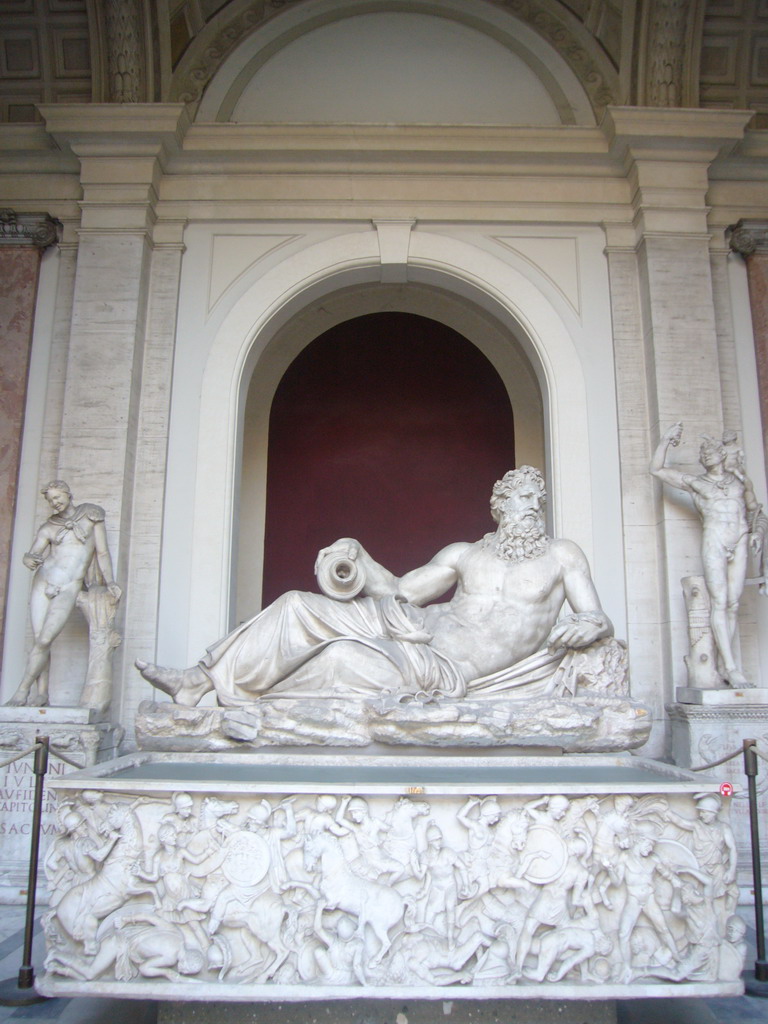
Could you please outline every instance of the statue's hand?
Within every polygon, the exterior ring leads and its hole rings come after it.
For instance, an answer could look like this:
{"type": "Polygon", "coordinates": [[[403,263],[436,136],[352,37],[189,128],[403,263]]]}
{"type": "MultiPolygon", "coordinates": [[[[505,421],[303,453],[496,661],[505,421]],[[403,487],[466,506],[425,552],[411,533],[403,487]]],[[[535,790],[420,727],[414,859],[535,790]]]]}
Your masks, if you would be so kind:
{"type": "Polygon", "coordinates": [[[583,648],[606,635],[607,619],[598,612],[586,612],[567,616],[557,622],[547,638],[546,647],[553,651],[561,647],[572,648],[583,648]]]}
{"type": "Polygon", "coordinates": [[[113,582],[113,583],[107,585],[107,591],[112,597],[115,603],[119,602],[122,596],[122,590],[119,585],[113,582]]]}
{"type": "Polygon", "coordinates": [[[683,428],[682,421],[678,421],[669,428],[665,433],[663,439],[669,443],[672,447],[676,447],[680,444],[683,428]]]}
{"type": "Polygon", "coordinates": [[[43,557],[29,553],[25,553],[22,559],[23,563],[28,569],[35,570],[43,563],[44,559],[43,557]]]}
{"type": "Polygon", "coordinates": [[[315,564],[315,573],[317,573],[321,562],[326,556],[331,555],[337,558],[345,558],[353,561],[358,558],[363,549],[357,540],[350,538],[341,538],[329,546],[320,550],[317,556],[315,564]]]}

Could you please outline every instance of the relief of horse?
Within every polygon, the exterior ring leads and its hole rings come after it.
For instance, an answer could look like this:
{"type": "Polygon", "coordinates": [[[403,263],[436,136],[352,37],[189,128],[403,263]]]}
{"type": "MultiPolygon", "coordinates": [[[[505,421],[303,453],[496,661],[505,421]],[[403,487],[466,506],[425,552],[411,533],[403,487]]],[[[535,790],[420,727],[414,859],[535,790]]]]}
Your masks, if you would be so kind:
{"type": "Polygon", "coordinates": [[[65,893],[50,916],[51,922],[56,919],[66,934],[76,941],[82,941],[86,955],[93,955],[98,951],[97,934],[99,922],[123,905],[129,897],[145,892],[146,888],[135,878],[135,865],[142,852],[142,838],[138,820],[130,805],[113,803],[107,813],[104,826],[109,828],[108,838],[100,848],[89,851],[89,856],[93,862],[93,876],[74,886],[65,893]]]}
{"type": "Polygon", "coordinates": [[[304,867],[309,872],[319,871],[319,888],[321,896],[317,909],[316,921],[319,922],[323,911],[339,909],[355,916],[358,922],[356,935],[360,942],[364,943],[366,924],[370,927],[380,944],[379,952],[369,961],[372,967],[378,966],[391,946],[390,930],[403,921],[407,900],[392,887],[361,877],[351,870],[338,839],[328,833],[316,833],[307,836],[304,847],[304,867]]]}

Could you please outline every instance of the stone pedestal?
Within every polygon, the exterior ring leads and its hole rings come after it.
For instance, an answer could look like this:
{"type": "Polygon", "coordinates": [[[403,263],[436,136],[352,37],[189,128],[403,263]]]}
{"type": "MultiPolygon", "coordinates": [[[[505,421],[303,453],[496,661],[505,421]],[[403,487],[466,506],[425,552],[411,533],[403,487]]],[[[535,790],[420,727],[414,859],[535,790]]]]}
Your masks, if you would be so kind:
{"type": "MultiPolygon", "coordinates": [[[[52,911],[46,918],[47,960],[37,989],[49,996],[99,995],[190,1003],[184,1021],[208,1012],[203,1004],[282,1004],[366,999],[445,1003],[511,999],[524,1008],[546,1002],[536,1020],[562,1020],[558,1007],[636,997],[739,995],[746,925],[735,914],[733,841],[716,784],[677,768],[624,754],[549,757],[377,756],[331,753],[319,757],[274,753],[241,755],[139,753],[55,780],[63,827],[47,859],[52,911]]],[[[204,1021],[255,1020],[250,1005],[199,1018],[204,1021]]]]}
{"type": "Polygon", "coordinates": [[[182,1002],[161,1003],[158,1009],[158,1024],[304,1024],[319,1018],[318,1009],[325,1024],[457,1024],[497,1024],[501,1021],[514,1020],[516,1024],[593,1024],[617,1024],[616,1001],[566,1001],[516,1000],[513,1017],[508,1000],[456,1001],[449,999],[438,1001],[399,1001],[364,999],[352,1002],[326,1001],[319,1005],[305,1002],[279,1004],[271,1003],[236,1005],[215,1002],[194,1004],[182,1002]]]}
{"type": "MultiPolygon", "coordinates": [[[[762,753],[768,753],[768,690],[763,688],[739,690],[700,690],[680,687],[677,691],[678,703],[668,705],[672,734],[672,752],[675,763],[685,768],[695,768],[712,763],[737,750],[742,750],[744,739],[755,739],[762,753]]],[[[706,773],[708,777],[734,785],[731,819],[739,855],[738,878],[742,902],[751,903],[753,899],[749,813],[747,797],[747,785],[742,755],[706,773]]],[[[759,772],[757,783],[760,819],[762,826],[761,837],[763,878],[768,877],[768,832],[765,824],[768,820],[768,763],[758,760],[759,772]]]]}
{"type": "MultiPolygon", "coordinates": [[[[30,708],[0,707],[0,760],[5,760],[33,745],[37,736],[49,736],[51,752],[45,783],[40,849],[40,864],[44,861],[51,838],[57,829],[56,802],[50,783],[75,769],[56,757],[55,753],[58,749],[69,759],[85,767],[94,765],[98,761],[115,756],[123,733],[120,727],[96,721],[94,712],[86,708],[30,708]]],[[[26,901],[35,777],[33,770],[33,754],[29,755],[0,769],[0,835],[2,839],[3,859],[0,869],[0,903],[22,903],[26,901]]],[[[41,889],[45,881],[41,875],[41,889]]]]}

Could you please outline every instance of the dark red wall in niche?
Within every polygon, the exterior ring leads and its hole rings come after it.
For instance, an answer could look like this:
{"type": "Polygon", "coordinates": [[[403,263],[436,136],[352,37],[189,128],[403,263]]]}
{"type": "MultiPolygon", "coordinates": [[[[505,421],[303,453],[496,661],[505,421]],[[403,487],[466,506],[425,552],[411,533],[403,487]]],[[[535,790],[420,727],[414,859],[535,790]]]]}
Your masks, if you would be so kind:
{"type": "Polygon", "coordinates": [[[399,575],[429,560],[442,547],[456,540],[475,540],[494,527],[487,507],[493,482],[514,465],[514,430],[512,409],[499,375],[478,349],[460,334],[430,319],[405,313],[380,313],[352,319],[319,336],[291,364],[275,393],[270,422],[263,599],[265,604],[289,589],[318,590],[312,571],[317,550],[342,536],[357,537],[376,559],[399,575]]]}

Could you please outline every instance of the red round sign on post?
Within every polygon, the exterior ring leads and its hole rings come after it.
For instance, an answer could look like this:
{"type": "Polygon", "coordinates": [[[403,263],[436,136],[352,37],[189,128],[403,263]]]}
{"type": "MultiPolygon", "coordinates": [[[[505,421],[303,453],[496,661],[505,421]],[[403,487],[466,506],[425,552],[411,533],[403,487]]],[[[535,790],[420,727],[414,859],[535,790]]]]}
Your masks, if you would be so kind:
{"type": "Polygon", "coordinates": [[[733,797],[734,788],[732,784],[728,782],[725,782],[720,785],[720,792],[721,796],[726,797],[733,797]]]}

